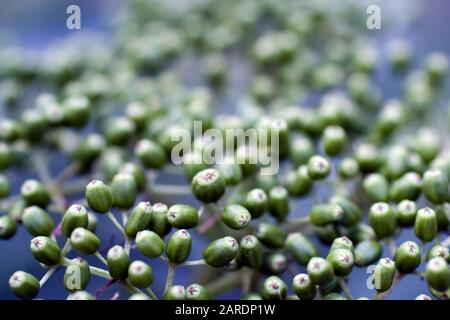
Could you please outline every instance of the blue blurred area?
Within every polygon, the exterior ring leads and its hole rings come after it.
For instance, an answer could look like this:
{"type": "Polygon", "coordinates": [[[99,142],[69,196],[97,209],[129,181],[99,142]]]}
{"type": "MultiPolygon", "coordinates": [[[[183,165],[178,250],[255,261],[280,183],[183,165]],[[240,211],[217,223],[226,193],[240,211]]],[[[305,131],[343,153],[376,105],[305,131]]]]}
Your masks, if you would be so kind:
{"type": "MultiPolygon", "coordinates": [[[[57,0],[18,0],[12,1],[0,0],[0,46],[11,44],[40,51],[55,41],[64,39],[77,33],[99,32],[107,37],[111,30],[111,18],[117,11],[121,2],[117,0],[57,0]],[[71,4],[80,5],[82,12],[82,30],[69,31],[66,27],[66,7],[71,4]]],[[[439,50],[450,54],[450,40],[447,35],[450,28],[450,2],[443,0],[424,0],[421,4],[420,17],[407,31],[385,27],[379,31],[373,31],[373,37],[377,41],[380,52],[384,52],[386,42],[396,38],[406,38],[412,42],[418,60],[431,51],[439,50]]],[[[13,272],[20,269],[35,274],[39,279],[45,272],[32,257],[29,248],[30,236],[20,227],[18,232],[12,240],[0,242],[0,299],[12,299],[7,282],[13,272]]],[[[429,293],[425,283],[414,276],[406,276],[393,291],[389,298],[396,299],[413,299],[420,293],[429,293]]],[[[399,96],[400,80],[392,74],[387,66],[381,66],[376,76],[377,83],[382,89],[384,98],[399,96]]],[[[369,276],[365,268],[355,268],[349,281],[349,287],[355,297],[365,296],[371,298],[374,294],[373,290],[367,289],[366,282],[369,276]]],[[[60,299],[68,294],[62,287],[62,268],[45,284],[38,298],[49,299],[60,299]]],[[[104,245],[119,243],[120,238],[105,217],[99,216],[98,232],[100,239],[111,239],[109,244],[107,240],[104,245]]],[[[156,260],[152,264],[155,275],[154,291],[158,294],[162,292],[167,269],[162,261],[156,260]]],[[[178,268],[174,284],[189,285],[203,266],[192,268],[178,268]]],[[[201,258],[201,250],[207,241],[196,236],[193,247],[198,250],[192,252],[190,259],[201,258]]],[[[93,293],[107,283],[104,279],[92,277],[88,290],[93,293]]],[[[293,216],[306,215],[310,205],[309,200],[301,200],[293,216]]],[[[27,174],[23,172],[12,172],[15,193],[27,174]]],[[[413,232],[409,230],[402,233],[397,242],[400,243],[406,240],[416,240],[413,232]]],[[[240,291],[237,289],[219,297],[226,299],[239,297],[240,291]]],[[[119,286],[112,286],[100,297],[109,297],[113,291],[120,290],[119,286]]],[[[55,173],[65,165],[56,163],[52,169],[55,173]]],[[[322,256],[326,254],[326,248],[316,241],[320,248],[322,256]]],[[[400,8],[397,13],[400,19],[407,11],[400,8]]],[[[88,259],[92,265],[99,266],[98,259],[88,259]]],[[[131,259],[144,259],[134,251],[131,259]]],[[[409,1],[399,1],[404,6],[408,6],[409,1]]],[[[383,255],[390,255],[386,247],[383,255]]],[[[305,271],[300,266],[297,271],[305,271]]]]}

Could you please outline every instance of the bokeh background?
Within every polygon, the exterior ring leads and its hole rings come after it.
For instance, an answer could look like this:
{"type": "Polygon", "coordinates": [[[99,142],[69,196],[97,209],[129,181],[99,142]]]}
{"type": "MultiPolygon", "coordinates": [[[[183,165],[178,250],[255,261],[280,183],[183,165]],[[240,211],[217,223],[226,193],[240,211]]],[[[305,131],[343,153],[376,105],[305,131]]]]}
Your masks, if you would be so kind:
{"type": "MultiPolygon", "coordinates": [[[[119,12],[124,1],[114,0],[85,0],[79,1],[55,0],[18,0],[12,1],[0,0],[0,47],[17,46],[28,49],[32,53],[39,53],[58,41],[66,41],[83,34],[98,34],[107,44],[112,35],[112,23],[119,12]],[[71,4],[78,4],[81,9],[82,29],[70,31],[66,27],[66,7],[71,4]]],[[[387,43],[393,39],[402,38],[410,41],[414,49],[415,59],[419,60],[428,53],[438,50],[450,54],[450,39],[448,35],[450,28],[450,2],[446,0],[400,1],[371,1],[366,3],[381,5],[383,23],[382,29],[368,32],[364,24],[359,27],[373,39],[380,54],[384,56],[387,43]],[[394,18],[395,23],[384,23],[385,13],[394,18]]],[[[8,279],[13,272],[19,269],[34,273],[39,279],[45,272],[32,257],[29,248],[30,236],[20,227],[19,232],[11,241],[0,241],[0,299],[13,299],[7,284],[8,279]]],[[[390,299],[413,299],[420,293],[429,294],[425,282],[413,276],[406,276],[390,295],[390,299]]],[[[391,72],[388,66],[381,64],[376,71],[375,81],[382,91],[384,99],[397,96],[400,89],[400,81],[391,72]]],[[[355,268],[348,284],[355,297],[363,296],[372,297],[374,292],[366,287],[366,282],[369,275],[365,268],[355,268]]],[[[46,284],[40,293],[39,298],[50,299],[61,299],[67,295],[62,285],[63,270],[59,270],[46,284]]],[[[201,271],[201,267],[196,268],[178,268],[174,284],[188,285],[196,278],[196,274],[201,271]]],[[[156,261],[152,264],[156,278],[154,289],[157,294],[162,292],[167,269],[163,263],[156,261]]],[[[111,243],[115,242],[113,226],[103,217],[99,217],[98,233],[101,239],[110,239],[111,243]]],[[[10,172],[10,177],[14,183],[12,192],[17,192],[20,185],[26,177],[34,176],[32,171],[10,172]]],[[[93,292],[107,283],[104,279],[92,277],[88,290],[93,292]]],[[[51,158],[51,169],[55,174],[66,164],[58,158],[51,158]]],[[[293,215],[305,215],[310,204],[306,199],[293,215]]],[[[239,288],[219,297],[225,299],[239,297],[239,288]]],[[[398,239],[398,243],[407,239],[415,239],[414,233],[407,231],[398,239]]],[[[193,248],[204,248],[206,241],[196,237],[193,248]]],[[[176,177],[163,176],[159,179],[169,182],[179,183],[176,177]]],[[[201,259],[201,250],[192,251],[190,259],[201,259]]],[[[113,286],[101,296],[106,298],[119,289],[113,286]]],[[[0,118],[3,114],[3,106],[0,104],[0,118]]],[[[388,249],[384,248],[384,254],[388,255],[388,249]]],[[[192,199],[182,199],[188,203],[192,199]]],[[[323,254],[326,248],[320,247],[323,254]]],[[[367,14],[361,10],[361,16],[367,14]]],[[[92,264],[98,263],[93,259],[92,264]]]]}

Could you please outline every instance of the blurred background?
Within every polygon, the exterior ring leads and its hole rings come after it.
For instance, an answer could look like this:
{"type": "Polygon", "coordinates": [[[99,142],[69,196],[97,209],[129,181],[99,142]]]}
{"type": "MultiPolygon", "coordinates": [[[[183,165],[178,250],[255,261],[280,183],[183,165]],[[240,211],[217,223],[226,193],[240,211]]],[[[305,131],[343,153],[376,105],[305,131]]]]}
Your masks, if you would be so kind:
{"type": "MultiPolygon", "coordinates": [[[[0,0],[0,48],[15,46],[27,49],[34,58],[39,59],[39,54],[60,41],[69,41],[80,36],[94,34],[106,44],[113,40],[114,21],[120,18],[123,2],[118,0],[86,0],[80,1],[68,0],[18,0],[12,1],[0,0]],[[67,30],[66,25],[66,7],[76,3],[81,9],[81,30],[67,30]]],[[[363,23],[359,25],[360,31],[372,39],[380,55],[385,55],[386,44],[395,39],[408,39],[414,50],[415,59],[419,60],[430,52],[438,50],[450,54],[450,39],[447,34],[450,29],[450,2],[445,0],[401,1],[367,1],[367,5],[376,3],[381,7],[382,21],[382,30],[368,31],[363,23]],[[388,15],[391,21],[385,20],[388,15]]],[[[0,241],[0,299],[14,299],[8,288],[8,279],[13,272],[19,269],[34,273],[39,278],[45,272],[32,257],[29,248],[30,236],[20,227],[18,234],[9,241],[0,241]]],[[[426,284],[414,276],[406,276],[390,295],[390,299],[413,299],[420,293],[429,293],[426,284]]],[[[376,69],[375,80],[380,88],[384,99],[398,96],[400,81],[390,71],[388,66],[381,64],[376,69]]],[[[355,297],[363,296],[372,297],[374,293],[365,286],[369,275],[366,268],[356,268],[352,273],[348,285],[355,297]]],[[[39,294],[39,298],[50,299],[61,299],[67,295],[62,285],[63,270],[59,270],[47,283],[39,294]]],[[[201,271],[201,267],[181,268],[176,273],[175,284],[187,285],[193,282],[201,271]]],[[[155,290],[158,294],[162,292],[166,273],[166,266],[157,260],[153,265],[156,280],[154,286],[155,290]]],[[[110,239],[111,244],[115,242],[114,231],[111,224],[103,217],[99,217],[98,233],[101,239],[110,239]]],[[[17,192],[20,185],[26,177],[34,176],[32,172],[18,171],[10,173],[13,182],[13,192],[17,192]]],[[[88,291],[93,292],[105,285],[106,281],[92,276],[88,291]]],[[[65,165],[64,161],[54,157],[51,163],[52,172],[58,172],[65,165]]],[[[237,289],[220,296],[222,299],[238,298],[241,290],[237,289]]],[[[203,248],[207,241],[196,236],[193,248],[203,248]]],[[[398,242],[408,239],[416,239],[411,230],[403,233],[398,242]]],[[[163,181],[177,183],[176,177],[162,176],[163,181]]],[[[191,253],[190,259],[201,259],[201,251],[191,253]]],[[[237,97],[224,97],[224,108],[237,97]]],[[[184,75],[187,82],[196,83],[195,74],[191,80],[189,73],[184,75]]],[[[103,293],[102,297],[110,296],[109,290],[116,291],[114,286],[103,293]]],[[[239,65],[232,70],[240,74],[243,72],[239,65]]],[[[363,22],[367,13],[360,11],[363,22]]],[[[184,63],[183,68],[189,69],[189,61],[184,63]]],[[[301,209],[296,215],[305,214],[305,210],[301,209]]],[[[306,199],[302,209],[310,205],[306,199]]],[[[0,118],[4,111],[0,105],[0,118]]],[[[192,202],[191,198],[182,200],[186,202],[192,202]]],[[[174,6],[181,1],[172,1],[174,6]]],[[[189,6],[189,0],[182,4],[189,6]]]]}

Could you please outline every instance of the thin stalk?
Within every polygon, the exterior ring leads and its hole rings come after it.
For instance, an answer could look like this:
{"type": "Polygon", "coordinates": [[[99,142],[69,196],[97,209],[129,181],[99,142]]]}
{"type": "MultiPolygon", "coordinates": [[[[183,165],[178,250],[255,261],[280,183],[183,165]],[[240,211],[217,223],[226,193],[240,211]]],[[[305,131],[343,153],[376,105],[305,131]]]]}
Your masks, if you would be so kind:
{"type": "Polygon", "coordinates": [[[66,241],[61,253],[61,257],[65,257],[71,248],[71,244],[70,239],[69,237],[66,241]]]}
{"type": "Polygon", "coordinates": [[[109,211],[108,211],[106,215],[107,215],[107,216],[112,222],[119,231],[123,234],[125,234],[124,230],[122,226],[117,220],[113,214],[109,211]]]}
{"type": "Polygon", "coordinates": [[[122,220],[122,224],[124,227],[128,219],[128,212],[124,210],[122,210],[121,213],[122,220]]]}
{"type": "Polygon", "coordinates": [[[389,241],[389,245],[392,258],[395,254],[397,249],[396,243],[394,238],[390,238],[389,241]]]}
{"type": "Polygon", "coordinates": [[[343,292],[347,299],[352,300],[353,300],[352,294],[351,293],[346,283],[344,278],[340,277],[338,280],[340,286],[343,292]]]}
{"type": "Polygon", "coordinates": [[[104,278],[109,280],[113,279],[112,278],[107,270],[106,270],[92,266],[89,266],[90,272],[93,275],[104,278]]]}
{"type": "Polygon", "coordinates": [[[78,163],[74,162],[64,168],[57,176],[55,180],[56,180],[56,184],[60,185],[60,186],[64,184],[65,182],[66,181],[73,176],[79,171],[80,167],[80,166],[78,163]]]}
{"type": "MultiPolygon", "coordinates": [[[[110,280],[112,279],[108,271],[97,267],[91,266],[89,266],[90,272],[93,275],[104,278],[110,280]]],[[[67,258],[64,258],[64,260],[61,265],[68,266],[71,264],[71,260],[67,258]]]]}
{"type": "Polygon", "coordinates": [[[203,234],[204,233],[210,229],[215,226],[220,219],[221,214],[220,211],[218,212],[212,216],[208,217],[202,224],[197,227],[197,231],[199,234],[203,234]]]}
{"type": "Polygon", "coordinates": [[[187,261],[179,265],[180,266],[191,266],[206,265],[206,263],[204,259],[201,259],[197,260],[187,261]]]}
{"type": "Polygon", "coordinates": [[[174,267],[171,263],[170,265],[169,263],[167,276],[166,280],[164,293],[165,291],[166,293],[171,286],[172,286],[174,278],[175,270],[175,265],[174,267]]]}
{"type": "Polygon", "coordinates": [[[94,255],[105,265],[107,266],[108,263],[107,262],[105,258],[97,251],[94,255]]]}
{"type": "Polygon", "coordinates": [[[39,282],[41,289],[43,286],[47,281],[54,273],[59,267],[59,265],[54,265],[56,266],[53,266],[49,269],[48,270],[44,275],[39,282]]]}
{"type": "Polygon", "coordinates": [[[149,294],[152,299],[155,300],[159,300],[157,296],[149,286],[147,289],[146,287],[146,290],[149,294]]]}
{"type": "Polygon", "coordinates": [[[43,182],[52,198],[52,199],[57,206],[59,210],[57,211],[64,211],[65,207],[65,198],[58,187],[57,187],[52,179],[45,162],[40,151],[37,151],[33,157],[31,157],[33,165],[35,169],[38,174],[41,181],[43,182]]]}

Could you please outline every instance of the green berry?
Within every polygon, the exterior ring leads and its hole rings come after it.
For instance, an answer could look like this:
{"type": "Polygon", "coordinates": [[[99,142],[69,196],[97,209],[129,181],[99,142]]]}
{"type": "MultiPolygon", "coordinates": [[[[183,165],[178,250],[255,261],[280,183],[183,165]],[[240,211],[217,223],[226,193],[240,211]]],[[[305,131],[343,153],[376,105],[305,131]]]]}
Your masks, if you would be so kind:
{"type": "Polygon", "coordinates": [[[307,238],[297,231],[296,233],[290,233],[286,239],[286,243],[285,245],[288,250],[290,254],[296,262],[303,266],[306,266],[311,258],[318,256],[318,251],[314,244],[307,238]]]}
{"type": "Polygon", "coordinates": [[[79,227],[83,228],[87,228],[88,224],[88,211],[82,206],[77,204],[69,207],[66,211],[61,222],[61,229],[64,235],[68,236],[69,238],[73,230],[79,227]]]}
{"type": "Polygon", "coordinates": [[[242,238],[240,242],[239,248],[239,252],[238,256],[240,262],[244,265],[254,269],[259,269],[262,263],[263,249],[261,244],[255,236],[251,235],[247,235],[242,238]]]}
{"type": "Polygon", "coordinates": [[[396,70],[402,70],[406,69],[409,65],[411,61],[413,53],[412,54],[412,49],[409,43],[405,41],[401,40],[396,40],[389,43],[388,50],[388,57],[391,63],[396,70]]]}
{"type": "Polygon", "coordinates": [[[126,108],[126,114],[129,119],[133,122],[138,131],[144,130],[147,125],[147,123],[150,118],[150,111],[148,107],[148,106],[141,102],[137,101],[132,101],[134,102],[129,103],[126,108]]]}
{"type": "Polygon", "coordinates": [[[44,236],[39,236],[32,239],[30,243],[30,249],[34,258],[40,262],[46,265],[53,265],[61,263],[61,252],[60,248],[56,242],[56,241],[44,236]]]}
{"type": "Polygon", "coordinates": [[[450,262],[450,252],[448,248],[440,244],[436,244],[429,249],[426,256],[426,260],[428,261],[435,257],[440,257],[444,259],[448,262],[450,262]]]}
{"type": "Polygon", "coordinates": [[[13,157],[11,149],[6,143],[0,141],[0,170],[6,169],[9,168],[12,163],[13,157]]]}
{"type": "Polygon", "coordinates": [[[266,300],[283,300],[286,298],[287,294],[287,287],[285,283],[281,279],[276,276],[271,276],[266,279],[263,284],[262,293],[262,297],[266,300]]]}
{"type": "Polygon", "coordinates": [[[8,214],[14,221],[18,222],[22,220],[22,218],[26,205],[25,200],[20,197],[11,203],[8,214]]]}
{"type": "Polygon", "coordinates": [[[389,196],[389,184],[386,178],[382,175],[378,173],[374,173],[369,175],[364,179],[363,184],[363,188],[365,192],[370,198],[372,200],[376,202],[384,202],[388,200],[389,196]]]}
{"type": "Polygon", "coordinates": [[[279,275],[286,271],[287,268],[289,263],[288,258],[284,253],[280,252],[268,252],[270,253],[265,253],[263,256],[263,261],[262,272],[268,275],[279,275]]]}
{"type": "Polygon", "coordinates": [[[353,202],[349,199],[343,196],[335,195],[330,199],[330,203],[335,204],[342,208],[343,212],[343,216],[339,222],[340,223],[345,226],[351,226],[357,224],[361,221],[362,217],[362,212],[360,208],[353,202]]]}
{"type": "Polygon", "coordinates": [[[138,232],[146,229],[150,224],[152,220],[153,214],[153,208],[149,202],[140,202],[132,211],[125,224],[124,229],[126,235],[130,238],[135,238],[138,232]]]}
{"type": "Polygon", "coordinates": [[[410,273],[414,271],[420,264],[421,260],[421,251],[419,247],[415,242],[411,241],[406,241],[401,244],[397,249],[394,257],[396,269],[402,273],[410,273]]]}
{"type": "Polygon", "coordinates": [[[50,196],[44,185],[40,182],[36,180],[26,180],[22,185],[20,190],[23,198],[26,202],[29,207],[35,205],[44,208],[50,203],[50,196]]]}
{"type": "Polygon", "coordinates": [[[358,163],[359,168],[363,172],[371,172],[375,171],[379,168],[382,163],[382,159],[379,150],[375,146],[371,144],[364,143],[359,145],[355,151],[355,159],[358,163]]]}
{"type": "Polygon", "coordinates": [[[120,245],[116,245],[109,249],[107,256],[107,266],[111,277],[117,280],[122,280],[126,279],[128,275],[128,271],[130,263],[129,258],[123,247],[119,246],[120,245]]]}
{"type": "Polygon", "coordinates": [[[348,300],[339,294],[334,292],[333,292],[328,294],[323,297],[323,300],[348,300]]]}
{"type": "Polygon", "coordinates": [[[330,252],[331,251],[338,249],[344,249],[349,250],[353,253],[354,252],[354,248],[353,243],[348,237],[344,236],[337,238],[334,239],[330,248],[330,252]]]}
{"type": "Polygon", "coordinates": [[[212,297],[208,291],[204,286],[197,284],[192,284],[187,287],[185,291],[187,301],[188,300],[210,300],[213,298],[212,297]]]}
{"type": "Polygon", "coordinates": [[[271,214],[279,221],[284,221],[290,210],[289,205],[289,196],[288,192],[285,188],[280,186],[276,186],[270,190],[269,195],[269,209],[271,214]]]}
{"type": "Polygon", "coordinates": [[[96,300],[96,297],[86,291],[75,291],[75,292],[70,294],[67,298],[67,300],[78,300],[83,301],[92,300],[96,300]]]}
{"type": "Polygon", "coordinates": [[[128,118],[124,117],[119,117],[109,122],[106,130],[105,135],[107,142],[112,145],[117,145],[121,146],[126,144],[132,137],[135,131],[135,127],[134,123],[129,120],[128,118]]]}
{"type": "Polygon", "coordinates": [[[151,258],[155,258],[161,256],[164,251],[165,245],[164,241],[159,237],[159,235],[152,231],[144,230],[137,233],[135,241],[136,241],[136,245],[139,251],[146,256],[151,258]]]}
{"type": "Polygon", "coordinates": [[[437,236],[438,232],[438,227],[436,214],[433,209],[429,208],[423,208],[418,211],[417,214],[414,226],[415,235],[424,242],[428,242],[433,240],[437,236]]]}
{"type": "Polygon", "coordinates": [[[185,300],[186,298],[186,292],[184,287],[180,285],[174,285],[167,289],[163,296],[163,300],[185,300]]]}
{"type": "Polygon", "coordinates": [[[19,139],[22,135],[22,128],[19,122],[10,119],[4,118],[0,120],[0,140],[2,140],[8,142],[13,142],[19,139]]]}
{"type": "Polygon", "coordinates": [[[308,174],[308,170],[306,165],[301,165],[298,169],[293,171],[289,171],[284,175],[283,180],[283,184],[288,191],[290,195],[295,196],[303,196],[309,193],[313,186],[313,181],[308,174]]]}
{"type": "Polygon", "coordinates": [[[109,147],[103,152],[101,157],[99,160],[99,166],[108,181],[112,179],[120,170],[122,166],[126,163],[126,155],[123,149],[119,147],[109,147]]]}
{"type": "Polygon", "coordinates": [[[415,172],[406,173],[398,179],[393,182],[390,188],[389,192],[390,198],[396,202],[400,202],[402,200],[406,199],[410,200],[414,200],[418,198],[421,192],[421,184],[422,184],[421,180],[420,175],[415,172]]]}
{"type": "Polygon", "coordinates": [[[339,277],[344,277],[350,274],[353,268],[354,262],[354,257],[352,251],[345,249],[335,249],[330,251],[327,257],[327,261],[330,263],[333,268],[335,275],[339,277]]]}
{"type": "Polygon", "coordinates": [[[206,169],[196,174],[192,180],[192,190],[196,198],[203,202],[208,203],[215,202],[219,200],[225,192],[226,183],[224,179],[219,172],[215,169],[206,169]]]}
{"type": "Polygon", "coordinates": [[[388,179],[397,179],[401,176],[405,174],[408,169],[408,158],[409,154],[408,150],[404,147],[400,145],[394,145],[387,150],[386,153],[383,166],[381,167],[381,171],[384,176],[388,179]]]}
{"type": "Polygon", "coordinates": [[[95,232],[97,225],[97,218],[93,213],[89,212],[88,213],[88,222],[87,229],[92,232],[95,232]]]}
{"type": "Polygon", "coordinates": [[[403,200],[397,205],[396,214],[396,218],[398,223],[403,226],[413,226],[416,218],[417,211],[417,207],[415,202],[410,200],[403,200]]]}
{"type": "Polygon", "coordinates": [[[289,147],[289,157],[294,165],[298,166],[307,164],[309,158],[314,155],[314,146],[312,142],[308,137],[304,136],[295,136],[291,141],[289,147]]]}
{"type": "Polygon", "coordinates": [[[350,179],[356,177],[359,173],[359,167],[358,163],[355,159],[351,158],[345,158],[339,162],[338,169],[338,175],[344,179],[350,179]]]}
{"type": "Polygon", "coordinates": [[[211,266],[216,268],[223,267],[236,257],[239,250],[239,246],[237,241],[232,237],[227,236],[223,238],[218,239],[212,242],[204,249],[203,253],[203,257],[206,263],[211,266]]]}
{"type": "Polygon", "coordinates": [[[434,159],[439,152],[441,146],[441,142],[439,136],[437,132],[430,128],[423,128],[419,130],[419,131],[417,136],[415,140],[415,148],[417,152],[420,156],[425,162],[429,162],[434,159]]]}
{"type": "Polygon", "coordinates": [[[83,127],[87,122],[89,120],[91,107],[87,98],[83,96],[76,97],[70,97],[65,100],[63,104],[63,116],[64,122],[71,126],[78,127],[83,127]]]}
{"type": "Polygon", "coordinates": [[[38,295],[40,288],[39,282],[36,277],[29,273],[22,271],[17,271],[9,278],[9,286],[12,293],[16,296],[21,299],[27,300],[34,299],[38,295]]]}
{"type": "Polygon", "coordinates": [[[25,227],[29,233],[33,236],[49,236],[53,230],[55,226],[54,222],[48,214],[48,213],[39,207],[36,206],[26,207],[22,216],[22,221],[25,227]]]}
{"type": "Polygon", "coordinates": [[[224,207],[221,214],[221,219],[226,225],[232,229],[237,230],[245,228],[250,222],[251,218],[250,212],[244,207],[240,205],[236,204],[229,204],[224,207]]]}
{"type": "Polygon", "coordinates": [[[141,163],[147,168],[160,168],[165,164],[166,160],[166,155],[164,150],[161,146],[154,142],[148,139],[143,139],[137,142],[135,149],[135,152],[141,163]]]}
{"type": "Polygon", "coordinates": [[[333,280],[334,276],[333,268],[331,264],[326,260],[322,258],[318,257],[313,257],[309,262],[307,266],[307,273],[311,280],[314,285],[323,286],[329,284],[333,280]]]}
{"type": "Polygon", "coordinates": [[[392,236],[394,234],[396,227],[396,217],[394,212],[390,208],[389,204],[382,202],[377,202],[370,207],[369,214],[369,222],[376,234],[380,239],[392,236]]]}
{"type": "Polygon", "coordinates": [[[315,297],[317,293],[317,289],[315,284],[313,284],[310,278],[307,274],[298,274],[293,278],[292,287],[295,294],[302,300],[313,300],[315,297]]]}
{"type": "Polygon", "coordinates": [[[1,174],[0,175],[0,199],[4,198],[9,195],[10,189],[10,185],[8,180],[7,177],[1,174]]]}
{"type": "Polygon", "coordinates": [[[79,257],[73,260],[71,260],[65,271],[64,276],[64,287],[70,292],[74,292],[80,290],[85,290],[90,280],[90,270],[88,262],[79,257]]]}
{"type": "Polygon", "coordinates": [[[128,278],[131,284],[137,287],[142,288],[146,288],[150,286],[153,282],[153,272],[152,267],[142,261],[137,260],[131,263],[128,268],[128,278]]]}
{"type": "Polygon", "coordinates": [[[119,208],[124,210],[129,209],[133,206],[138,192],[136,182],[133,176],[130,174],[118,173],[120,174],[115,175],[112,182],[111,187],[111,192],[113,200],[113,204],[119,208]]]}
{"type": "Polygon", "coordinates": [[[168,209],[167,215],[167,219],[172,226],[173,227],[179,229],[187,229],[195,227],[198,223],[199,218],[197,210],[193,207],[189,205],[183,204],[175,204],[168,209]]]}
{"type": "Polygon", "coordinates": [[[313,155],[309,160],[307,165],[307,169],[309,177],[314,180],[320,180],[325,178],[329,175],[330,171],[330,162],[326,159],[324,157],[317,155],[313,155]]]}
{"type": "Polygon", "coordinates": [[[435,169],[430,169],[424,173],[423,178],[422,188],[423,192],[427,198],[429,200],[435,204],[441,204],[445,202],[449,199],[449,184],[447,178],[441,170],[435,169]]]}
{"type": "Polygon", "coordinates": [[[147,294],[141,293],[136,293],[129,296],[128,300],[133,301],[150,300],[149,296],[145,295],[147,294]]]}
{"type": "Polygon", "coordinates": [[[99,213],[105,213],[109,211],[112,206],[112,196],[110,191],[108,187],[101,181],[97,180],[92,180],[86,187],[85,197],[90,208],[99,213]]]}
{"type": "Polygon", "coordinates": [[[382,258],[375,267],[373,271],[372,281],[375,289],[379,292],[384,292],[388,290],[392,287],[395,276],[396,271],[395,262],[388,258],[382,258]]]}
{"type": "Polygon", "coordinates": [[[284,246],[285,240],[287,235],[285,231],[276,225],[263,222],[258,225],[256,229],[256,233],[255,234],[259,241],[268,247],[273,248],[280,248],[284,246]]]}
{"type": "Polygon", "coordinates": [[[72,154],[72,158],[77,162],[81,163],[87,169],[101,154],[105,148],[105,142],[102,136],[94,133],[87,136],[77,147],[72,154]]]}
{"type": "Polygon", "coordinates": [[[219,165],[218,164],[217,169],[221,175],[224,179],[227,186],[233,186],[238,184],[242,180],[243,172],[242,174],[242,169],[240,165],[235,163],[224,163],[219,165]]]}
{"type": "Polygon", "coordinates": [[[190,254],[192,245],[192,239],[190,235],[186,229],[181,229],[172,234],[167,243],[165,251],[168,258],[171,262],[176,264],[180,264],[187,260],[190,254]]]}
{"type": "Polygon", "coordinates": [[[441,205],[436,205],[434,208],[436,215],[438,223],[438,229],[444,231],[448,230],[450,223],[450,205],[449,203],[445,203],[441,205]]]}
{"type": "Polygon", "coordinates": [[[373,263],[379,259],[382,253],[382,246],[377,241],[371,240],[364,240],[356,245],[354,252],[355,264],[360,267],[369,265],[373,263]]]}
{"type": "Polygon", "coordinates": [[[442,292],[447,290],[450,286],[450,269],[446,260],[440,257],[436,257],[428,261],[425,271],[425,278],[427,281],[429,286],[438,291],[442,292]]]}
{"type": "Polygon", "coordinates": [[[138,165],[135,164],[131,162],[126,162],[128,163],[125,163],[120,167],[119,172],[123,174],[128,174],[132,175],[135,181],[138,191],[140,191],[145,190],[147,182],[147,178],[145,173],[143,169],[138,165]]]}
{"type": "Polygon", "coordinates": [[[311,223],[317,226],[322,226],[340,221],[344,215],[344,211],[339,205],[335,204],[319,204],[313,206],[310,211],[309,216],[311,223]]]}
{"type": "Polygon", "coordinates": [[[418,295],[415,299],[416,300],[427,300],[425,301],[429,300],[432,300],[430,296],[423,294],[418,295]]]}
{"type": "Polygon", "coordinates": [[[244,207],[250,212],[252,219],[258,218],[264,214],[268,209],[268,197],[264,190],[256,188],[249,191],[246,195],[244,202],[244,207]]]}
{"type": "Polygon", "coordinates": [[[95,234],[88,230],[80,227],[72,231],[70,238],[71,243],[73,247],[83,255],[90,255],[96,253],[100,247],[100,240],[95,234]]]}
{"type": "Polygon", "coordinates": [[[168,208],[165,204],[161,203],[157,203],[153,205],[153,216],[152,220],[150,224],[150,229],[154,231],[156,233],[161,237],[167,235],[170,231],[172,227],[167,217],[168,209],[168,208]]]}
{"type": "Polygon", "coordinates": [[[0,239],[9,239],[16,233],[17,227],[17,222],[10,217],[11,216],[5,215],[7,216],[1,216],[0,219],[0,239]]]}
{"type": "Polygon", "coordinates": [[[323,131],[321,139],[321,144],[324,151],[327,155],[332,157],[337,155],[343,151],[346,145],[347,141],[347,136],[344,129],[342,127],[333,125],[328,127],[323,131]]]}
{"type": "Polygon", "coordinates": [[[191,181],[195,175],[203,170],[207,170],[208,166],[204,161],[202,152],[198,151],[192,151],[194,152],[186,153],[183,157],[183,167],[184,173],[188,180],[191,181]]]}

